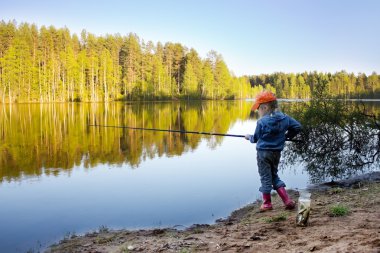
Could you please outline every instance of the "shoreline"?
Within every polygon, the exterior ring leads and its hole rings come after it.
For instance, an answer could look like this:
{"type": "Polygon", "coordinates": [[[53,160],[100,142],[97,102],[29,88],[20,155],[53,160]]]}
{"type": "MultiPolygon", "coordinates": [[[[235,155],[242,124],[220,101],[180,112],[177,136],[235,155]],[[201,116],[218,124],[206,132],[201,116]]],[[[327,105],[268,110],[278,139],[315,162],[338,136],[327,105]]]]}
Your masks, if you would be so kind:
{"type": "MultiPolygon", "coordinates": [[[[380,252],[380,215],[378,211],[380,207],[380,172],[372,172],[351,179],[313,185],[307,189],[312,193],[311,213],[309,226],[303,227],[296,226],[295,221],[297,210],[288,211],[284,210],[282,203],[276,194],[273,194],[274,211],[259,213],[260,203],[252,203],[240,209],[233,211],[228,218],[215,220],[215,224],[195,224],[182,230],[171,228],[163,228],[132,230],[109,230],[105,228],[98,231],[63,239],[58,243],[47,248],[46,252],[166,252],[269,252],[292,252],[296,250],[300,252],[329,252],[333,251],[354,252],[380,252]],[[330,208],[336,204],[346,205],[350,210],[348,214],[340,217],[331,216],[330,208]]],[[[289,195],[297,202],[299,194],[296,190],[289,190],[289,195]]]]}

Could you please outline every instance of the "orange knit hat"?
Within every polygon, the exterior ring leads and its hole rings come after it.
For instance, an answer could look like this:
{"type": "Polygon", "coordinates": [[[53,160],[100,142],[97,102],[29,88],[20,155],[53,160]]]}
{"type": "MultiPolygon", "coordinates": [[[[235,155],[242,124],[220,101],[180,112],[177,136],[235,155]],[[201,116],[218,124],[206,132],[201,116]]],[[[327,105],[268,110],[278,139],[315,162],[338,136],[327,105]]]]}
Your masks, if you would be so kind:
{"type": "Polygon", "coordinates": [[[277,99],[275,95],[272,92],[268,91],[261,91],[256,97],[255,102],[251,109],[253,111],[257,110],[260,105],[261,104],[269,102],[274,101],[277,99]]]}

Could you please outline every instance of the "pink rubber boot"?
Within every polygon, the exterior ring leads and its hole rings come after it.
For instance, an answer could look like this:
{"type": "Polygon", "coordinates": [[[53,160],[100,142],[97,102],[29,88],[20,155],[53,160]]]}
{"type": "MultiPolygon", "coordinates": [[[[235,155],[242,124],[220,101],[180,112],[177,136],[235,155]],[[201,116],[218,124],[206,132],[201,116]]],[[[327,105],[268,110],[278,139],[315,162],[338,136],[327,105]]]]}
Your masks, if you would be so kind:
{"type": "Polygon", "coordinates": [[[283,187],[281,187],[277,189],[277,192],[279,196],[280,196],[282,200],[285,205],[285,209],[290,210],[294,209],[295,207],[295,202],[292,200],[290,198],[287,193],[285,188],[283,187]]]}
{"type": "Polygon", "coordinates": [[[272,208],[271,199],[271,194],[269,193],[264,193],[262,194],[263,198],[263,203],[260,208],[260,211],[263,212],[268,211],[274,209],[272,208]]]}

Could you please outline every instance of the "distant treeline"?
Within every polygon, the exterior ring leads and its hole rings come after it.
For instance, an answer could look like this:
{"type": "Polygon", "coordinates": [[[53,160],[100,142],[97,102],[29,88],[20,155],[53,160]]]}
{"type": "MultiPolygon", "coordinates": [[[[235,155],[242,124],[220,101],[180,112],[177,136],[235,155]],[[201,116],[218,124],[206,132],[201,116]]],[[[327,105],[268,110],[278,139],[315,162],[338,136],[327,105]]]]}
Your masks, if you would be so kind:
{"type": "Polygon", "coordinates": [[[330,97],[347,98],[380,98],[380,76],[375,72],[368,76],[364,73],[360,73],[357,75],[343,71],[337,72],[333,74],[329,73],[319,73],[314,71],[295,74],[277,73],[266,75],[257,75],[249,77],[252,87],[262,86],[268,89],[274,88],[278,97],[285,98],[310,98],[317,89],[318,87],[324,90],[330,97]]]}
{"type": "Polygon", "coordinates": [[[161,99],[229,99],[251,97],[258,88],[251,89],[248,77],[236,77],[231,74],[221,55],[211,50],[206,59],[202,59],[194,49],[189,49],[178,43],[155,44],[150,41],[145,42],[135,34],[124,36],[118,34],[101,36],[96,36],[83,30],[79,37],[75,34],[71,34],[67,28],[56,29],[52,26],[39,28],[33,24],[10,22],[1,21],[0,26],[0,102],[34,102],[77,101],[105,101],[142,99],[146,100],[161,99]]]}
{"type": "Polygon", "coordinates": [[[189,49],[179,43],[160,43],[146,42],[133,33],[126,36],[114,35],[96,36],[83,30],[80,35],[73,34],[66,28],[57,29],[52,26],[39,28],[33,24],[0,21],[0,103],[13,102],[30,102],[101,101],[132,100],[189,99],[232,99],[252,97],[264,88],[274,91],[280,98],[310,98],[317,85],[327,85],[330,95],[345,98],[369,98],[380,97],[380,78],[375,72],[371,75],[347,73],[343,71],[334,74],[313,72],[293,74],[277,73],[266,75],[235,77],[229,70],[221,55],[211,50],[203,60],[194,49],[189,49]]]}

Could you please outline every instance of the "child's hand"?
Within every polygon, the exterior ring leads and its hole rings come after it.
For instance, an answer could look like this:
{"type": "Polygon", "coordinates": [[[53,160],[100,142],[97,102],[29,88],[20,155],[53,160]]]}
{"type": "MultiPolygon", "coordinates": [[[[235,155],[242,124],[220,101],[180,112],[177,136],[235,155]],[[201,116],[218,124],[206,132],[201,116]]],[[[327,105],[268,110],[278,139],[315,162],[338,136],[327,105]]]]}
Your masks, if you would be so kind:
{"type": "Polygon", "coordinates": [[[245,137],[246,140],[250,140],[251,136],[252,135],[246,134],[245,137]]]}

